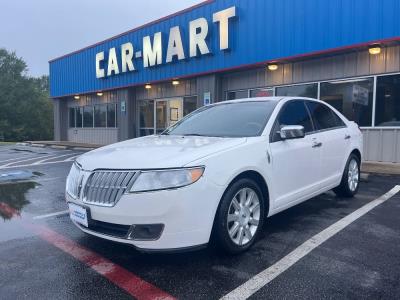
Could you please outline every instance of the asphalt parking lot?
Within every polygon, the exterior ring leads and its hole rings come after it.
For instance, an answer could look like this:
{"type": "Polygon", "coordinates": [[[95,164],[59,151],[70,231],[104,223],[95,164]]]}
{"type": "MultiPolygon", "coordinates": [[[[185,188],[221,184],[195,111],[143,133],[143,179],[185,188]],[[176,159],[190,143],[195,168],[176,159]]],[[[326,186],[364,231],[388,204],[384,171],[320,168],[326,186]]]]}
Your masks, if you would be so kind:
{"type": "Polygon", "coordinates": [[[396,193],[396,186],[400,184],[400,176],[388,175],[371,175],[361,183],[359,194],[353,199],[342,199],[329,192],[268,219],[260,239],[249,252],[238,256],[225,256],[212,247],[194,252],[166,254],[147,254],[138,252],[134,248],[85,235],[72,224],[66,212],[67,206],[64,200],[65,180],[74,158],[83,152],[68,150],[60,150],[9,145],[0,147],[0,299],[46,298],[53,299],[77,298],[88,299],[123,298],[152,299],[219,299],[227,295],[232,298],[240,299],[248,296],[252,299],[349,299],[353,298],[372,299],[400,299],[400,193],[396,193]],[[391,190],[392,194],[383,198],[379,198],[391,190]]]}

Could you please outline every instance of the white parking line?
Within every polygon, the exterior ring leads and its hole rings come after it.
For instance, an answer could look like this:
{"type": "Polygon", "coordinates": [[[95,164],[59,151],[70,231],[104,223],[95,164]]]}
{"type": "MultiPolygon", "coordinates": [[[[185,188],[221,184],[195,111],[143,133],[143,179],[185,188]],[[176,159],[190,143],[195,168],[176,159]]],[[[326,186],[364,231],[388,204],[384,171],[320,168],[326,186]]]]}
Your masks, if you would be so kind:
{"type": "Polygon", "coordinates": [[[400,191],[400,185],[397,185],[388,192],[380,197],[372,201],[345,217],[330,226],[321,232],[315,235],[273,265],[253,277],[246,282],[220,299],[226,300],[229,299],[246,299],[248,298],[277,277],[292,266],[297,262],[323,243],[345,228],[358,219],[379,205],[383,203],[400,191]]]}
{"type": "MultiPolygon", "coordinates": [[[[58,159],[59,158],[67,156],[73,155],[76,153],[67,153],[69,154],[65,154],[57,156],[52,158],[48,158],[37,161],[31,164],[34,165],[38,165],[46,161],[56,158],[58,159]]],[[[73,157],[75,157],[74,155],[73,157]]]]}
{"type": "Polygon", "coordinates": [[[34,166],[39,166],[51,164],[62,163],[70,163],[73,161],[71,160],[63,160],[59,161],[46,162],[39,164],[35,165],[31,164],[21,165],[16,165],[4,167],[0,167],[0,171],[2,169],[7,169],[18,168],[34,166]]]}
{"type": "Polygon", "coordinates": [[[16,161],[10,162],[1,166],[0,165],[0,169],[3,168],[5,168],[11,165],[16,164],[23,162],[24,162],[36,159],[44,158],[49,157],[53,157],[51,156],[57,157],[57,155],[51,154],[49,155],[39,156],[33,157],[26,159],[24,159],[16,161]]]}
{"type": "MultiPolygon", "coordinates": [[[[16,157],[18,158],[13,158],[0,161],[0,165],[2,163],[13,161],[18,160],[24,157],[16,157]]],[[[38,157],[40,157],[39,155],[38,157]]]]}
{"type": "Polygon", "coordinates": [[[69,212],[69,210],[63,210],[65,211],[61,211],[47,214],[43,215],[41,215],[33,217],[34,220],[44,219],[46,218],[58,216],[66,214],[70,213],[69,212]]]}
{"type": "Polygon", "coordinates": [[[76,158],[82,154],[78,154],[80,155],[76,155],[67,159],[63,160],[66,161],[72,161],[76,158]]]}

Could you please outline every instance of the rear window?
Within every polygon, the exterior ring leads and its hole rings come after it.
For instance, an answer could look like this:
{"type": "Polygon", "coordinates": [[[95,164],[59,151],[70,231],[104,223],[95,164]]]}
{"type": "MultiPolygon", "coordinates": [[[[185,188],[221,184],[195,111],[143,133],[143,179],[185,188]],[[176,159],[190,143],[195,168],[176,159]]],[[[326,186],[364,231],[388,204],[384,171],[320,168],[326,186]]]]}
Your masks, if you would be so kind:
{"type": "Polygon", "coordinates": [[[342,127],[346,125],[344,123],[336,113],[327,106],[321,103],[310,101],[306,101],[307,106],[311,114],[316,130],[321,130],[333,128],[342,127]]]}

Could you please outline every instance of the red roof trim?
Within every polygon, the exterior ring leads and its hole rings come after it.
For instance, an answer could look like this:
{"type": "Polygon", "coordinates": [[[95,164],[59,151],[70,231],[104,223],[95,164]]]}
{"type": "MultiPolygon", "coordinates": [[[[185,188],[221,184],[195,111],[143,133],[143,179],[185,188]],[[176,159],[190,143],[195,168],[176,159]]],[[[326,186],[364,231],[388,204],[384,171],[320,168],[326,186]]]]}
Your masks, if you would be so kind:
{"type": "MultiPolygon", "coordinates": [[[[249,64],[241,65],[233,67],[219,69],[196,73],[178,77],[173,77],[165,79],[155,81],[136,83],[101,90],[102,91],[108,91],[144,85],[148,83],[153,84],[170,81],[177,78],[181,79],[187,79],[195,77],[202,76],[210,74],[217,73],[232,71],[242,69],[246,69],[261,66],[265,66],[269,63],[282,63],[299,59],[300,58],[309,58],[313,56],[318,56],[335,53],[342,52],[349,50],[364,48],[374,44],[383,44],[393,42],[400,42],[400,36],[398,37],[389,38],[387,39],[377,40],[346,46],[328,49],[327,50],[315,51],[307,53],[275,59],[249,64]]],[[[70,97],[81,93],[74,93],[60,96],[52,97],[53,99],[57,98],[70,97]]],[[[87,94],[98,92],[99,90],[95,90],[82,93],[82,95],[87,94]]]]}
{"type": "Polygon", "coordinates": [[[190,11],[202,6],[209,4],[215,1],[216,0],[207,0],[202,2],[185,9],[179,11],[147,23],[145,24],[124,32],[106,39],[91,45],[85,47],[75,51],[69,53],[53,59],[49,60],[49,63],[72,55],[83,51],[87,49],[92,48],[106,42],[113,40],[129,33],[137,31],[144,28],[174,17],[190,11]]]}

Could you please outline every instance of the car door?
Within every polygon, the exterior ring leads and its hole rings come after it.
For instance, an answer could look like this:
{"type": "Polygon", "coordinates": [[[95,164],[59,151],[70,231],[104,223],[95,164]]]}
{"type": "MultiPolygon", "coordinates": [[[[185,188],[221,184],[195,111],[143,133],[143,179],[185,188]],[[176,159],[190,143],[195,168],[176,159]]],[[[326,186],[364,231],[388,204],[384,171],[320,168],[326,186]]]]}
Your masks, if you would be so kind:
{"type": "Polygon", "coordinates": [[[314,134],[321,146],[321,155],[322,167],[320,172],[322,181],[321,184],[321,188],[328,189],[336,185],[340,182],[349,151],[348,152],[350,137],[349,130],[345,124],[333,110],[323,103],[314,101],[306,101],[306,104],[312,117],[313,122],[317,130],[315,134],[314,134]]]}
{"type": "Polygon", "coordinates": [[[270,137],[271,165],[272,169],[271,175],[274,187],[274,209],[281,210],[311,197],[309,196],[318,191],[321,165],[320,147],[315,147],[315,141],[312,135],[314,128],[308,111],[303,100],[289,100],[289,102],[285,103],[278,114],[271,132],[270,137]],[[300,125],[304,127],[305,131],[305,138],[289,139],[283,140],[280,138],[279,129],[286,125],[300,125]]]}

